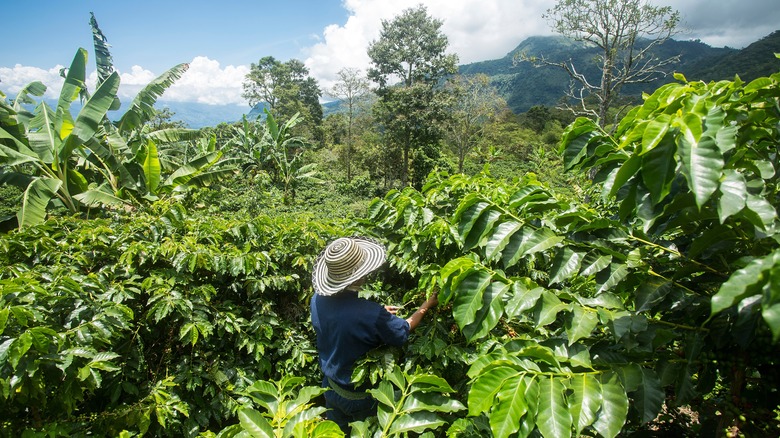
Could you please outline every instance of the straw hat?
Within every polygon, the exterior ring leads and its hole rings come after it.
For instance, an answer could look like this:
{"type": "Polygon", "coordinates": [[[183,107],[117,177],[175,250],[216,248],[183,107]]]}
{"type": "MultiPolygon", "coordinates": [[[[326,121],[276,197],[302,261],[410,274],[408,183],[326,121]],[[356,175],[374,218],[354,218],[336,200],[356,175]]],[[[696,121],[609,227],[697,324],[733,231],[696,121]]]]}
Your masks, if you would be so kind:
{"type": "Polygon", "coordinates": [[[318,256],[314,263],[312,281],[315,292],[321,295],[333,295],[380,267],[385,262],[386,250],[382,244],[370,238],[356,236],[337,239],[330,243],[318,256]]]}

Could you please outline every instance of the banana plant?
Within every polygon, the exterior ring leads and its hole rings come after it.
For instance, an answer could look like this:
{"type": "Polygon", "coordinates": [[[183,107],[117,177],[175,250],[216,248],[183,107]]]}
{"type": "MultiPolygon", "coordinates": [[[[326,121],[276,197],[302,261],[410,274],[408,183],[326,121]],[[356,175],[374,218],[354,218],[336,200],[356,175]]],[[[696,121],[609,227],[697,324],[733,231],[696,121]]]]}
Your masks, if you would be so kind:
{"type": "MultiPolygon", "coordinates": [[[[86,50],[79,48],[66,75],[56,108],[51,108],[45,101],[37,105],[31,119],[23,113],[14,111],[19,118],[10,123],[5,118],[1,127],[3,138],[10,138],[9,129],[15,129],[22,123],[26,122],[26,135],[0,144],[0,164],[3,168],[0,178],[0,182],[16,185],[24,190],[22,206],[17,216],[20,228],[44,221],[47,207],[52,199],[56,199],[72,213],[78,212],[79,206],[75,196],[88,189],[88,182],[81,168],[75,165],[77,157],[86,158],[90,155],[88,145],[101,128],[103,119],[113,103],[120,81],[119,74],[111,73],[89,98],[74,120],[70,112],[70,106],[86,87],[85,82],[86,50]]],[[[23,90],[39,96],[46,88],[35,83],[23,90]]],[[[17,102],[24,102],[28,98],[26,94],[17,98],[17,102]]]]}
{"type": "Polygon", "coordinates": [[[295,188],[303,181],[322,182],[316,175],[316,163],[303,164],[302,151],[310,145],[301,137],[292,135],[292,129],[303,120],[298,113],[280,126],[269,110],[264,108],[266,115],[266,129],[263,141],[268,147],[275,169],[274,178],[283,185],[284,202],[289,203],[295,200],[295,188]]]}

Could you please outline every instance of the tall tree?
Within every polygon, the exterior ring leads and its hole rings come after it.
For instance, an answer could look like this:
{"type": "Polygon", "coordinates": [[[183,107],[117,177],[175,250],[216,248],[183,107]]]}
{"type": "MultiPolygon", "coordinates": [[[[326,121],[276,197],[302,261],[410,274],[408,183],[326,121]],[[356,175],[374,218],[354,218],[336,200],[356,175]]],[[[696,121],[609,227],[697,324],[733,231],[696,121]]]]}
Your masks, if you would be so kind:
{"type": "Polygon", "coordinates": [[[484,74],[478,74],[469,76],[458,76],[448,83],[447,88],[451,91],[452,98],[447,106],[447,110],[450,116],[445,123],[445,135],[451,150],[458,157],[458,171],[462,173],[465,157],[476,145],[481,138],[486,126],[501,110],[506,108],[506,102],[490,84],[488,76],[484,74]]]}
{"type": "Polygon", "coordinates": [[[361,73],[359,69],[347,68],[343,68],[337,73],[339,80],[330,91],[330,95],[335,98],[340,100],[346,108],[346,154],[345,158],[347,173],[347,180],[351,181],[352,158],[354,146],[353,128],[359,101],[365,97],[369,91],[369,82],[361,73]]]}
{"type": "Polygon", "coordinates": [[[257,103],[266,103],[271,113],[278,119],[290,120],[296,113],[301,115],[304,127],[308,130],[311,137],[318,140],[321,138],[322,108],[319,100],[322,93],[316,80],[309,76],[309,71],[301,61],[293,59],[283,63],[271,56],[267,56],[252,64],[243,84],[243,96],[253,108],[257,103]]]}
{"type": "Polygon", "coordinates": [[[599,49],[599,54],[595,59],[601,70],[600,84],[593,83],[571,61],[553,62],[542,58],[536,59],[540,64],[556,66],[565,70],[580,88],[571,90],[570,95],[580,106],[579,112],[589,114],[598,118],[600,126],[606,125],[608,111],[615,101],[624,85],[649,82],[667,74],[666,68],[680,57],[659,58],[655,55],[654,49],[679,32],[680,13],[667,6],[653,6],[645,0],[558,0],[555,6],[544,15],[554,31],[566,37],[592,45],[599,49]],[[595,98],[597,105],[595,110],[588,108],[585,100],[591,96],[595,98]]]}
{"type": "Polygon", "coordinates": [[[426,8],[422,5],[405,10],[391,21],[383,20],[379,39],[371,42],[368,49],[371,65],[368,71],[368,77],[379,85],[377,92],[380,98],[376,107],[384,121],[384,128],[387,136],[401,151],[402,166],[401,183],[405,185],[408,181],[410,156],[414,150],[426,145],[432,145],[438,142],[440,135],[437,131],[442,114],[439,96],[443,91],[435,88],[441,79],[456,72],[457,55],[445,53],[448,45],[448,38],[441,32],[442,21],[429,16],[426,8]]]}

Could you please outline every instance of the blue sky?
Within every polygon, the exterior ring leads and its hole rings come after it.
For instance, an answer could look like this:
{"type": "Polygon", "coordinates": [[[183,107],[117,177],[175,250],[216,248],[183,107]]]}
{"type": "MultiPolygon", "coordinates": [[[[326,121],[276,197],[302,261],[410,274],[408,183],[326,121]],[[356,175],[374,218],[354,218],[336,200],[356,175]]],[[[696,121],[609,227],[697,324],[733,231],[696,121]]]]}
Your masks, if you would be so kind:
{"type": "MultiPolygon", "coordinates": [[[[390,20],[405,9],[421,3],[428,7],[429,14],[444,21],[442,29],[449,39],[449,52],[458,54],[461,64],[503,57],[528,36],[551,34],[542,14],[555,4],[555,0],[287,0],[157,1],[38,0],[34,1],[0,0],[0,90],[12,98],[23,85],[38,79],[49,87],[49,95],[57,95],[61,82],[57,74],[60,66],[68,66],[80,46],[90,53],[90,70],[94,71],[92,36],[89,24],[90,12],[94,12],[100,28],[108,39],[115,66],[121,75],[120,97],[133,97],[141,87],[169,68],[181,62],[191,63],[189,70],[160,100],[195,101],[212,104],[245,104],[241,98],[241,83],[251,64],[268,55],[284,61],[294,57],[303,61],[325,91],[332,86],[340,69],[347,67],[365,70],[368,66],[367,45],[378,36],[382,20],[390,20]]],[[[700,39],[715,47],[742,47],[780,28],[780,11],[775,0],[650,0],[655,5],[669,4],[681,12],[687,32],[677,39],[700,39]]]]}

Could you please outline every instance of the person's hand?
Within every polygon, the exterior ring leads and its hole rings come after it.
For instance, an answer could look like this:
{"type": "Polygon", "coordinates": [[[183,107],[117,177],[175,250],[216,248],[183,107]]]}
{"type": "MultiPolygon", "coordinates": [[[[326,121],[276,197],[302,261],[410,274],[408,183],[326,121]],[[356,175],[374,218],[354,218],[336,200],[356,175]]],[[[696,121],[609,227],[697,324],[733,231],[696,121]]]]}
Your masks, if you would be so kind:
{"type": "Polygon", "coordinates": [[[435,291],[423,304],[423,306],[427,308],[432,308],[438,305],[438,291],[435,291]]]}
{"type": "Polygon", "coordinates": [[[384,306],[386,310],[390,313],[394,315],[396,315],[400,307],[398,306],[386,305],[388,306],[384,306]]]}

